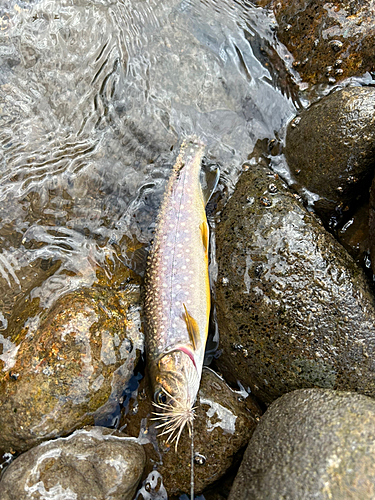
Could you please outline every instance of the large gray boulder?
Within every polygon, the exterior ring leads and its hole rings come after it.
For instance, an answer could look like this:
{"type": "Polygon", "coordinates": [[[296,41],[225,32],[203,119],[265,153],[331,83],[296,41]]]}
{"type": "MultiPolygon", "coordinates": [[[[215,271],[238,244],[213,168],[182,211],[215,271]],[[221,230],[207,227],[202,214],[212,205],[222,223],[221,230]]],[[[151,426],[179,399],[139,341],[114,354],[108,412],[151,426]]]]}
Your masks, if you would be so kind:
{"type": "Polygon", "coordinates": [[[229,500],[278,500],[282,499],[295,500],[372,500],[375,495],[375,400],[358,394],[318,389],[296,391],[283,396],[272,404],[262,418],[256,429],[245,453],[244,458],[230,493],[229,500]]]}

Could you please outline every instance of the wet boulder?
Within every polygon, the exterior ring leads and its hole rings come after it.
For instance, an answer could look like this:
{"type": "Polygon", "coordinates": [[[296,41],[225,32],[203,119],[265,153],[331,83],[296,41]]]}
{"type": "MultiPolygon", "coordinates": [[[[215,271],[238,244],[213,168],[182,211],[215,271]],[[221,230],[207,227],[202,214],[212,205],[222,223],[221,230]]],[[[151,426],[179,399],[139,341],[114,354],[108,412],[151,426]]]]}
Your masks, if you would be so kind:
{"type": "Polygon", "coordinates": [[[300,74],[303,80],[313,84],[318,83],[334,83],[348,77],[361,75],[367,72],[372,72],[375,68],[373,59],[374,47],[374,26],[372,21],[373,9],[371,2],[351,0],[333,0],[328,3],[323,0],[306,0],[302,2],[298,0],[260,0],[259,4],[272,6],[278,23],[278,39],[287,47],[294,57],[293,66],[300,74]]]}
{"type": "Polygon", "coordinates": [[[316,211],[327,224],[335,225],[335,221],[351,208],[357,197],[367,193],[373,175],[375,163],[374,159],[375,149],[374,133],[375,117],[374,113],[375,99],[375,90],[370,87],[353,87],[339,90],[323,98],[305,110],[289,124],[287,131],[285,154],[288,164],[295,181],[295,187],[302,195],[308,193],[316,211]]]}
{"type": "Polygon", "coordinates": [[[250,386],[255,395],[268,404],[284,393],[300,388],[319,387],[355,391],[375,397],[375,306],[372,291],[363,272],[339,243],[322,226],[314,215],[308,212],[300,202],[267,167],[260,164],[243,173],[230,200],[221,215],[217,228],[217,250],[218,272],[216,303],[222,353],[216,364],[228,380],[239,381],[246,386],[250,386]]]}
{"type": "MultiPolygon", "coordinates": [[[[245,390],[237,391],[230,388],[218,374],[204,367],[201,384],[196,403],[196,416],[194,421],[195,483],[195,492],[199,493],[221,477],[233,463],[236,459],[236,455],[248,442],[262,413],[258,406],[245,390]]],[[[156,464],[156,471],[160,474],[165,488],[169,495],[177,495],[190,492],[191,441],[187,429],[184,430],[178,444],[178,451],[175,450],[175,443],[167,443],[167,436],[157,435],[163,431],[155,427],[161,422],[154,422],[152,413],[154,410],[145,383],[140,388],[137,401],[132,401],[127,415],[123,417],[120,428],[124,428],[127,434],[137,437],[144,443],[148,459],[147,471],[151,472],[156,464]]]]}
{"type": "Polygon", "coordinates": [[[371,185],[370,192],[370,197],[368,217],[369,221],[369,236],[368,234],[371,261],[372,271],[375,275],[375,178],[374,178],[371,185]]]}
{"type": "Polygon", "coordinates": [[[119,290],[98,286],[90,289],[84,289],[62,296],[52,307],[34,314],[38,301],[32,301],[28,308],[15,312],[15,319],[9,325],[6,338],[1,336],[3,351],[0,357],[0,449],[7,451],[24,451],[45,440],[67,434],[84,425],[92,424],[96,416],[111,412],[121,396],[143,346],[143,335],[140,330],[139,305],[139,287],[134,286],[129,290],[119,290]]]}
{"type": "Polygon", "coordinates": [[[45,442],[18,457],[6,470],[0,482],[0,496],[2,500],[30,500],[38,498],[59,498],[81,500],[129,500],[133,498],[145,464],[145,454],[142,446],[133,439],[113,430],[99,427],[94,427],[80,430],[68,437],[45,442]]]}
{"type": "Polygon", "coordinates": [[[336,230],[336,235],[339,242],[346,248],[349,253],[359,265],[365,265],[365,267],[370,267],[370,262],[368,258],[370,245],[369,214],[370,207],[368,199],[367,201],[360,205],[348,219],[344,220],[336,230]]]}
{"type": "Polygon", "coordinates": [[[296,391],[283,396],[272,404],[262,418],[250,441],[228,500],[278,500],[283,497],[292,500],[318,499],[343,500],[355,499],[369,500],[374,498],[375,470],[373,466],[375,458],[375,401],[368,397],[352,393],[318,389],[310,389],[296,391]]]}

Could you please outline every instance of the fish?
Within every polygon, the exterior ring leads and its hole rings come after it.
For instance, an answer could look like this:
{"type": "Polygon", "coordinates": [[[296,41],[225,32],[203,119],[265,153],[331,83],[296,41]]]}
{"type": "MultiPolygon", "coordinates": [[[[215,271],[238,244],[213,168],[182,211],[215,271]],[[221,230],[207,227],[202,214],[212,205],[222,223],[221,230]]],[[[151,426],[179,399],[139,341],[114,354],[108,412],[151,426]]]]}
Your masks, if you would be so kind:
{"type": "Polygon", "coordinates": [[[194,413],[194,406],[200,384],[207,338],[211,303],[208,264],[209,229],[206,216],[205,207],[210,195],[217,185],[219,172],[216,168],[213,185],[204,192],[200,182],[201,163],[205,150],[205,145],[198,137],[183,141],[166,188],[156,226],[153,244],[149,254],[145,275],[145,322],[146,354],[147,364],[153,390],[154,416],[162,422],[158,427],[162,430],[161,435],[168,434],[167,442],[175,442],[176,449],[183,430],[186,425],[191,436],[194,413]]]}

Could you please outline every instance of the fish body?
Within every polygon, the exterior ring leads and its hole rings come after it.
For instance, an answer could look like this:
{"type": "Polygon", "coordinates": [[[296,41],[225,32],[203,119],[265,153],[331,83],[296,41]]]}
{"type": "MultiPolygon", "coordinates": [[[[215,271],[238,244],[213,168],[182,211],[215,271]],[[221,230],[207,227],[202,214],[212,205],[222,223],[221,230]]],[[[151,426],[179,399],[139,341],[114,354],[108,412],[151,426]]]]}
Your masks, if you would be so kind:
{"type": "Polygon", "coordinates": [[[210,292],[208,268],[208,246],[209,232],[205,210],[205,201],[200,182],[200,174],[201,162],[205,147],[203,143],[195,139],[183,143],[168,183],[160,211],[153,244],[149,257],[145,280],[146,293],[145,299],[147,363],[154,391],[154,404],[158,409],[157,416],[163,420],[164,432],[170,434],[169,439],[177,443],[185,424],[191,425],[194,413],[193,408],[199,388],[207,337],[210,308],[210,292]]]}

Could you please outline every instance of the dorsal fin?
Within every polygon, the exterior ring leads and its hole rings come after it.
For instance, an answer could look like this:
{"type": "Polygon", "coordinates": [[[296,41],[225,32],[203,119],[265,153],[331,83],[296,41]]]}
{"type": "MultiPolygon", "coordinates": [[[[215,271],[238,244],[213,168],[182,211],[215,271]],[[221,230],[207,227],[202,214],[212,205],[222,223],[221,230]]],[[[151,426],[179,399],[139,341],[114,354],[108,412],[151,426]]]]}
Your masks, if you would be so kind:
{"type": "Polygon", "coordinates": [[[217,186],[219,179],[220,175],[220,171],[219,167],[214,168],[216,169],[206,172],[204,177],[205,177],[206,186],[202,188],[203,198],[205,206],[206,206],[217,186]]]}
{"type": "Polygon", "coordinates": [[[184,311],[185,309],[184,319],[186,323],[189,336],[193,346],[194,350],[196,350],[200,342],[199,328],[197,323],[195,319],[190,315],[184,303],[183,302],[184,311]]]}
{"type": "Polygon", "coordinates": [[[208,253],[209,234],[208,225],[205,221],[200,224],[200,228],[202,239],[203,245],[205,249],[205,252],[208,253]]]}

